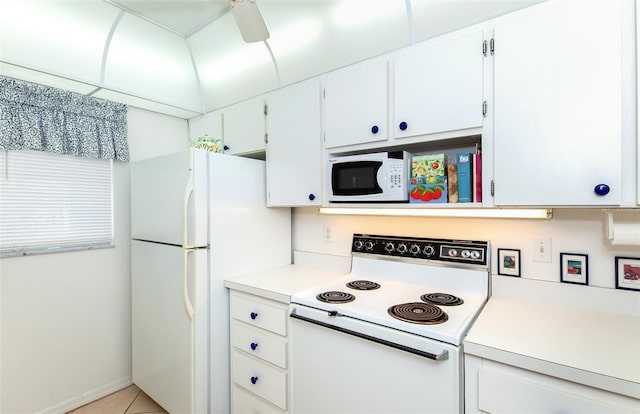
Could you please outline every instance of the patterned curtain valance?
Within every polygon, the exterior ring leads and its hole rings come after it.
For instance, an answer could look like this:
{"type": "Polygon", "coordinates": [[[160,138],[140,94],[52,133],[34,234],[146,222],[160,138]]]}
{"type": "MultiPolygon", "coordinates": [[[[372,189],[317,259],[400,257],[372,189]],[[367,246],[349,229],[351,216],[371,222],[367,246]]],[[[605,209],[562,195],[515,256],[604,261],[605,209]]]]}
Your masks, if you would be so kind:
{"type": "Polygon", "coordinates": [[[127,107],[123,104],[107,101],[47,86],[25,82],[10,78],[0,76],[0,149],[9,150],[35,150],[73,155],[82,157],[107,158],[123,161],[129,161],[129,153],[127,139],[127,107]]]}

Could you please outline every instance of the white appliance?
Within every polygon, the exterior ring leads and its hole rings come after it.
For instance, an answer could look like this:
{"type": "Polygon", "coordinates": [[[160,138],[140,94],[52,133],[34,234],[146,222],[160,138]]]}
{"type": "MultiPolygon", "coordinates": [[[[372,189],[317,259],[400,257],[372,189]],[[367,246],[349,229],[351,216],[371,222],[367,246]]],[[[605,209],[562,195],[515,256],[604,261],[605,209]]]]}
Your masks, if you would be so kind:
{"type": "Polygon", "coordinates": [[[228,293],[222,284],[225,278],[245,273],[258,271],[291,263],[291,225],[290,208],[266,208],[265,179],[265,165],[263,161],[191,149],[186,152],[131,163],[132,244],[132,368],[133,382],[168,411],[174,414],[201,413],[229,413],[228,293]]]}
{"type": "Polygon", "coordinates": [[[292,412],[309,414],[316,413],[462,413],[464,409],[463,395],[464,379],[462,341],[489,297],[489,242],[381,236],[355,234],[352,246],[352,269],[351,274],[291,295],[290,321],[292,412]]]}
{"type": "Polygon", "coordinates": [[[328,201],[333,202],[380,202],[409,201],[408,187],[411,167],[411,154],[405,151],[392,151],[333,157],[328,160],[327,176],[328,190],[328,201]]]}

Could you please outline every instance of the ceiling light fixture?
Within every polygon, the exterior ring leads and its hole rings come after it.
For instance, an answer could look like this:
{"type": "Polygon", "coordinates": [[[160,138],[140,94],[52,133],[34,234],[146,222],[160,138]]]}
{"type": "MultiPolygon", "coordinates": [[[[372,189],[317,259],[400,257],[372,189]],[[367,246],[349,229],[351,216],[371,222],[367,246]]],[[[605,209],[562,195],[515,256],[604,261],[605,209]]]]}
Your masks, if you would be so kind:
{"type": "Polygon", "coordinates": [[[256,3],[255,0],[230,0],[230,7],[243,38],[245,42],[253,42],[264,41],[270,37],[269,33],[256,3]]]}
{"type": "Polygon", "coordinates": [[[322,207],[318,209],[318,213],[323,214],[346,215],[368,215],[391,216],[408,216],[431,217],[470,218],[508,218],[531,219],[551,219],[553,215],[551,209],[508,209],[468,208],[427,209],[379,208],[340,208],[342,207],[330,208],[322,207]]]}

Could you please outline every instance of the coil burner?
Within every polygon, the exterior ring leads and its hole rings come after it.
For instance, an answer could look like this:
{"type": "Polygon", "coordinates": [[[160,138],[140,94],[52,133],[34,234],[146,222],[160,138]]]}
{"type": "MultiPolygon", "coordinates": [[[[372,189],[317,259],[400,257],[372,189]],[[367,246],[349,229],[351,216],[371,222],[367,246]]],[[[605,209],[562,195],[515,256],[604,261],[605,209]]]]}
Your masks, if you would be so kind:
{"type": "Polygon", "coordinates": [[[355,296],[349,293],[338,291],[329,291],[318,294],[316,297],[316,299],[322,302],[331,303],[347,303],[355,300],[355,296]]]}
{"type": "Polygon", "coordinates": [[[356,280],[350,282],[346,284],[346,286],[352,289],[361,290],[372,290],[379,289],[381,285],[377,283],[372,281],[364,280],[356,280]]]}
{"type": "Polygon", "coordinates": [[[431,304],[443,306],[454,306],[461,305],[464,303],[463,299],[453,295],[444,293],[429,293],[421,296],[421,300],[431,304]]]}
{"type": "Polygon", "coordinates": [[[436,306],[428,303],[420,302],[411,302],[390,306],[388,310],[389,315],[395,318],[406,322],[429,325],[443,323],[447,321],[448,317],[446,313],[436,306]]]}

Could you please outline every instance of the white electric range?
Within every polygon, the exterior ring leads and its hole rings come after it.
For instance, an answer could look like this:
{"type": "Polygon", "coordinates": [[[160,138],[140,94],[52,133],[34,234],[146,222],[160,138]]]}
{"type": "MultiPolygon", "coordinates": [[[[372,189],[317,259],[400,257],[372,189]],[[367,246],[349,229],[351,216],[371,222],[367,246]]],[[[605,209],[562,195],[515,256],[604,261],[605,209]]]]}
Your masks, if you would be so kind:
{"type": "Polygon", "coordinates": [[[463,368],[461,342],[489,298],[489,244],[485,241],[453,240],[355,234],[352,243],[352,269],[350,274],[292,295],[290,308],[291,322],[291,360],[292,412],[317,413],[370,413],[463,412],[463,368]]]}

